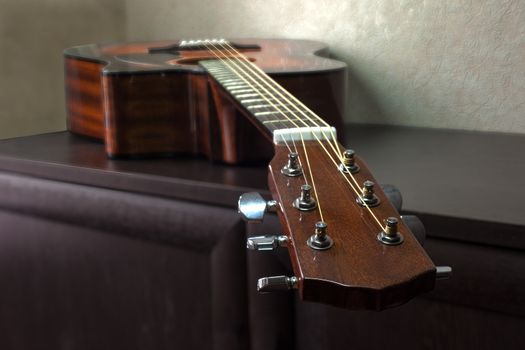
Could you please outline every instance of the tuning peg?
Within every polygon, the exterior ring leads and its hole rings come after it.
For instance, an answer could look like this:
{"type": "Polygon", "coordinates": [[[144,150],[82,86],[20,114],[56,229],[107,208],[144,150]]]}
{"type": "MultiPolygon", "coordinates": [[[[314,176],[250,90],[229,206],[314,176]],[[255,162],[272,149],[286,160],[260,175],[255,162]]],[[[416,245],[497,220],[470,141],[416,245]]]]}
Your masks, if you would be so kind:
{"type": "Polygon", "coordinates": [[[358,172],[359,172],[360,168],[355,162],[355,151],[351,149],[348,149],[343,152],[343,156],[342,163],[338,166],[340,171],[344,173],[350,173],[354,174],[358,172]]]}
{"type": "Polygon", "coordinates": [[[264,277],[259,279],[257,285],[257,291],[262,293],[278,291],[286,291],[292,289],[297,289],[298,279],[294,276],[290,277],[282,275],[283,276],[278,276],[264,277]]]}
{"type": "Polygon", "coordinates": [[[290,177],[294,177],[302,175],[303,171],[301,166],[300,163],[298,153],[294,152],[290,152],[288,156],[288,161],[286,165],[281,169],[281,173],[285,175],[290,177]]]}
{"type": "Polygon", "coordinates": [[[252,222],[261,222],[263,219],[265,213],[269,211],[275,211],[277,207],[277,202],[274,200],[266,201],[259,193],[255,192],[250,192],[240,195],[238,202],[238,211],[241,215],[245,221],[252,222]]]}
{"type": "Polygon", "coordinates": [[[410,230],[416,238],[421,245],[423,246],[425,242],[426,234],[425,228],[423,224],[419,218],[417,216],[413,215],[402,215],[401,218],[405,224],[410,230]]]}
{"type": "Polygon", "coordinates": [[[384,229],[379,233],[377,237],[380,242],[386,245],[398,245],[404,242],[404,238],[402,234],[398,230],[398,222],[397,218],[393,217],[389,217],[384,221],[386,221],[386,225],[384,229]]]}
{"type": "Polygon", "coordinates": [[[449,279],[452,275],[452,268],[449,266],[437,266],[436,269],[436,279],[438,280],[449,279]]]}
{"type": "Polygon", "coordinates": [[[402,196],[400,191],[394,185],[386,184],[382,184],[381,187],[384,193],[388,199],[394,206],[398,212],[401,211],[402,205],[402,196]]]}
{"type": "Polygon", "coordinates": [[[380,201],[378,197],[374,194],[374,182],[370,181],[371,180],[367,180],[363,183],[362,194],[356,200],[359,205],[363,206],[374,207],[379,205],[380,201]]]}
{"type": "Polygon", "coordinates": [[[262,251],[269,251],[273,250],[278,247],[285,247],[288,241],[288,237],[284,235],[265,235],[263,236],[259,236],[249,237],[247,240],[247,249],[251,250],[262,251]]]}

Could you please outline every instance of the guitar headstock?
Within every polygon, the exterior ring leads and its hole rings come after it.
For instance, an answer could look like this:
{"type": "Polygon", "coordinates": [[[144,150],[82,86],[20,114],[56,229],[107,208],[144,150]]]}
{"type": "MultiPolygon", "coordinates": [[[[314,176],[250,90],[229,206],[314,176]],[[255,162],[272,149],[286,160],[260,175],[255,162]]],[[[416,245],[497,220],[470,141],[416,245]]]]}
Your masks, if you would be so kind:
{"type": "Polygon", "coordinates": [[[261,278],[258,285],[259,289],[297,289],[302,300],[319,302],[349,309],[365,309],[380,310],[402,304],[422,293],[433,290],[436,278],[436,267],[379,186],[372,186],[376,182],[366,165],[360,158],[349,153],[345,165],[334,164],[342,159],[330,159],[325,149],[331,146],[326,142],[307,142],[303,145],[297,146],[290,160],[290,149],[283,145],[275,145],[275,156],[269,166],[269,185],[274,201],[269,202],[267,208],[277,211],[284,232],[282,236],[254,239],[247,244],[258,245],[260,249],[287,246],[295,276],[289,277],[261,278]],[[290,175],[290,167],[303,170],[290,175]]]}

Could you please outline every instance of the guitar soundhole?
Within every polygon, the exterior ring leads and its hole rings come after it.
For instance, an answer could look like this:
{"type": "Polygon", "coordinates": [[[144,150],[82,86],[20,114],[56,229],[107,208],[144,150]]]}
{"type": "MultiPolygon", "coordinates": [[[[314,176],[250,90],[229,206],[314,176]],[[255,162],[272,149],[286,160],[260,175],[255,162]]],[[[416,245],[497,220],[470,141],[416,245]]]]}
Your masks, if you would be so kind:
{"type": "MultiPolygon", "coordinates": [[[[211,55],[199,55],[201,56],[197,56],[189,57],[179,58],[167,61],[166,63],[170,65],[197,65],[199,61],[206,60],[213,60],[218,59],[218,57],[211,55]]],[[[250,62],[256,62],[255,58],[249,57],[247,57],[250,62]]],[[[239,57],[234,55],[229,55],[228,58],[232,58],[239,57]]],[[[222,56],[221,56],[221,58],[226,58],[222,56]]]]}

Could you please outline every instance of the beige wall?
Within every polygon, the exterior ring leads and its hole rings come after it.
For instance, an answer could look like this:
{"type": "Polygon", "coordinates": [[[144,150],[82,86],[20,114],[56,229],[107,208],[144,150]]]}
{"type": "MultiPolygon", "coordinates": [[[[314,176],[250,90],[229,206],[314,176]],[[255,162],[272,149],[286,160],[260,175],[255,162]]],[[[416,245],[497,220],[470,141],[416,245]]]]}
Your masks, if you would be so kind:
{"type": "Polygon", "coordinates": [[[350,72],[349,82],[348,119],[352,121],[525,133],[525,1],[495,0],[413,0],[247,0],[190,0],[0,0],[0,138],[61,130],[65,126],[61,53],[63,48],[82,43],[165,38],[240,37],[281,37],[318,39],[329,43],[335,55],[349,64],[350,72]]]}
{"type": "Polygon", "coordinates": [[[65,124],[62,50],[66,47],[83,43],[118,40],[125,40],[124,1],[100,0],[0,0],[0,138],[5,138],[65,129],[65,124]]]}
{"type": "Polygon", "coordinates": [[[205,1],[160,0],[156,1],[127,0],[127,39],[227,37],[280,37],[317,39],[329,43],[335,55],[348,63],[351,72],[348,105],[348,119],[352,121],[525,133],[525,1],[493,0],[257,0],[241,1],[237,0],[205,1]]]}

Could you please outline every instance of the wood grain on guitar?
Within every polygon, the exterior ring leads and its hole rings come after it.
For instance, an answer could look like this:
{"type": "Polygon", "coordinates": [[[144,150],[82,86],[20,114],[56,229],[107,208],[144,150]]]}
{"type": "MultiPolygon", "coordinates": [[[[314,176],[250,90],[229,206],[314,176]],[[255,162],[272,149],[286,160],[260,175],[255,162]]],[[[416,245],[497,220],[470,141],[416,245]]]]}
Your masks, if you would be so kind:
{"type": "Polygon", "coordinates": [[[283,228],[283,235],[252,237],[247,242],[248,249],[262,251],[287,246],[295,275],[260,278],[258,285],[260,291],[298,289],[301,299],[352,309],[380,310],[402,304],[419,294],[432,290],[437,277],[450,276],[450,269],[436,268],[399,214],[400,201],[394,206],[376,182],[363,160],[339,144],[336,138],[341,131],[345,89],[345,64],[322,56],[327,54],[326,47],[316,42],[283,40],[242,40],[231,42],[221,39],[108,45],[104,46],[90,45],[66,50],[66,91],[69,129],[76,133],[104,140],[108,156],[117,157],[189,153],[233,164],[241,162],[272,158],[269,167],[269,186],[274,199],[268,202],[256,194],[244,194],[239,201],[239,210],[245,219],[259,222],[267,211],[277,211],[283,228]]]}
{"type": "MultiPolygon", "coordinates": [[[[182,154],[203,155],[211,159],[232,164],[259,161],[268,161],[273,153],[272,148],[263,135],[243,115],[215,84],[209,84],[209,78],[202,67],[195,64],[195,58],[208,59],[217,58],[206,48],[184,50],[178,47],[179,41],[152,42],[78,46],[65,50],[65,77],[68,130],[74,133],[103,140],[109,157],[118,158],[182,154]]],[[[262,40],[236,39],[235,42],[241,51],[289,91],[306,103],[317,113],[325,116],[326,121],[342,132],[346,76],[344,63],[322,57],[328,55],[326,46],[318,42],[294,40],[262,40]]]]}
{"type": "MultiPolygon", "coordinates": [[[[284,177],[280,170],[287,160],[288,150],[283,146],[276,147],[276,154],[270,165],[270,187],[275,198],[280,204],[279,214],[286,234],[290,239],[288,246],[295,274],[298,279],[298,290],[304,300],[317,301],[352,309],[383,309],[401,304],[419,294],[433,289],[435,278],[435,266],[405,225],[400,219],[398,229],[404,239],[402,244],[391,246],[380,243],[377,237],[381,230],[371,216],[369,212],[356,203],[357,196],[348,188],[348,184],[320,146],[316,143],[307,145],[310,161],[313,166],[317,183],[318,202],[322,205],[328,234],[334,242],[331,248],[323,251],[312,249],[305,243],[315,232],[315,223],[320,220],[318,211],[300,211],[293,207],[292,203],[299,194],[303,179],[284,177]]],[[[400,217],[379,187],[374,190],[381,203],[373,209],[378,218],[400,217]]],[[[362,184],[365,180],[375,180],[363,161],[357,157],[356,162],[361,168],[354,178],[362,184]]]]}

